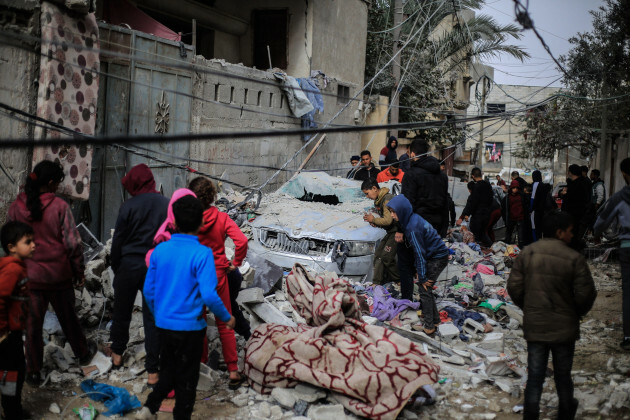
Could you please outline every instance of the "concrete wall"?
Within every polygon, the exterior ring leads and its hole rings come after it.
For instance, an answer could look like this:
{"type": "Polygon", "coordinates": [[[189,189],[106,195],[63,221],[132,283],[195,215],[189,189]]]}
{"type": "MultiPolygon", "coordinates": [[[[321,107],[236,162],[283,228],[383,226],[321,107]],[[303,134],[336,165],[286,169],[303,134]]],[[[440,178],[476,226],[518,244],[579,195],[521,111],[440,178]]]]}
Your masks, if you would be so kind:
{"type": "MultiPolygon", "coordinates": [[[[39,72],[39,50],[33,45],[18,42],[20,47],[8,45],[4,42],[0,42],[0,102],[4,103],[21,110],[34,114],[36,110],[37,86],[36,82],[39,72]]],[[[10,176],[0,170],[0,224],[5,223],[8,206],[14,200],[30,169],[30,148],[2,148],[0,152],[0,161],[10,176]]],[[[3,22],[29,22],[19,27],[8,24],[1,29],[36,36],[39,32],[39,4],[33,1],[17,2],[10,2],[0,1],[0,8],[2,8],[3,22]]],[[[33,128],[26,123],[18,121],[0,112],[0,132],[6,138],[25,138],[32,137],[33,128]]]]}
{"type": "MultiPolygon", "coordinates": [[[[306,22],[312,18],[312,9],[316,7],[316,2],[302,2],[287,0],[270,0],[263,2],[254,0],[244,1],[219,0],[215,2],[215,8],[230,14],[251,23],[252,14],[255,9],[287,9],[288,15],[288,22],[287,59],[288,64],[287,73],[297,77],[304,77],[310,74],[310,65],[308,57],[312,55],[310,49],[310,43],[312,39],[311,32],[307,30],[311,25],[306,22]]],[[[215,58],[221,58],[233,63],[242,63],[246,66],[253,66],[253,33],[251,24],[248,29],[241,37],[229,36],[219,31],[215,31],[215,58]],[[225,47],[223,43],[226,38],[236,39],[238,43],[237,50],[233,50],[225,54],[225,47]]],[[[233,40],[229,48],[234,49],[233,40]]]]}
{"type": "MultiPolygon", "coordinates": [[[[504,145],[502,162],[499,164],[487,161],[483,152],[483,170],[488,174],[494,174],[499,173],[502,167],[525,168],[551,168],[553,162],[547,161],[524,161],[513,156],[512,153],[518,149],[524,137],[519,133],[526,128],[524,123],[518,119],[525,114],[521,113],[507,122],[494,120],[484,123],[483,139],[486,144],[500,142],[504,145]]],[[[505,85],[494,85],[486,98],[486,104],[504,104],[507,112],[525,108],[527,104],[535,104],[547,98],[557,92],[559,88],[545,88],[533,86],[505,85]]],[[[485,114],[486,110],[480,110],[481,103],[474,100],[468,110],[468,116],[485,114]]],[[[475,134],[481,129],[480,122],[469,126],[475,140],[479,139],[479,134],[475,134]]],[[[467,146],[473,148],[476,144],[474,140],[470,140],[467,146]]],[[[470,97],[475,97],[473,92],[470,97]]]]}
{"type": "MultiPolygon", "coordinates": [[[[193,100],[191,132],[196,133],[224,131],[273,129],[280,130],[300,127],[300,119],[292,116],[283,93],[278,87],[249,80],[242,80],[198,72],[194,81],[193,91],[196,96],[201,96],[204,100],[193,100]],[[237,110],[208,101],[216,101],[226,104],[236,105],[237,110]],[[261,113],[241,111],[241,107],[261,113]],[[247,89],[247,101],[244,97],[247,89]]],[[[266,138],[201,141],[192,142],[190,146],[190,158],[230,163],[241,163],[277,167],[282,165],[305,143],[297,136],[279,136],[266,138]]],[[[347,166],[350,155],[360,152],[360,134],[329,134],[305,169],[333,169],[347,166]]],[[[260,185],[275,172],[268,169],[192,163],[192,167],[220,177],[224,172],[230,180],[249,186],[260,185]]],[[[199,56],[196,63],[224,72],[276,83],[270,73],[242,66],[221,63],[216,60],[207,60],[199,56]]],[[[336,97],[324,96],[325,113],[315,117],[317,121],[326,122],[342,107],[336,103],[336,97]]],[[[355,103],[334,120],[336,124],[354,124],[355,103]]],[[[287,180],[294,172],[281,174],[269,187],[267,191],[275,189],[287,180]]],[[[311,149],[307,148],[287,169],[296,170],[311,149]]],[[[323,92],[336,92],[337,83],[333,80],[323,92]]],[[[340,169],[332,174],[346,174],[340,169]]]]}
{"type": "MultiPolygon", "coordinates": [[[[374,164],[378,166],[378,160],[381,149],[386,145],[388,137],[387,130],[375,130],[371,131],[363,132],[361,136],[361,150],[369,150],[374,160],[374,164]]],[[[367,116],[365,126],[385,124],[388,122],[388,110],[389,98],[385,96],[378,96],[378,103],[372,112],[367,116]]],[[[397,150],[399,152],[403,149],[399,147],[397,150]]]]}
{"type": "MultiPolygon", "coordinates": [[[[365,54],[367,31],[367,4],[360,0],[316,0],[313,4],[314,15],[313,26],[313,38],[312,69],[322,71],[331,77],[354,84],[354,88],[363,86],[365,63],[365,54]]],[[[351,98],[356,93],[356,89],[351,88],[351,98]]]]}

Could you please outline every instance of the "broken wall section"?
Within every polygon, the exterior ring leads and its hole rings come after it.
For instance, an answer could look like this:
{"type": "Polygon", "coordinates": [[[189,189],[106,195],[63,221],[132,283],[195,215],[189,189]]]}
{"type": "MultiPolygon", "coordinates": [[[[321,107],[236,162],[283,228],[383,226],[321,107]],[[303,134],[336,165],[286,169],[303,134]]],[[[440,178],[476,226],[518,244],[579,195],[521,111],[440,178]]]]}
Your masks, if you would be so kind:
{"type": "MultiPolygon", "coordinates": [[[[297,129],[301,128],[301,120],[291,115],[286,97],[279,87],[267,83],[278,83],[271,73],[226,63],[222,60],[207,60],[198,55],[195,62],[212,70],[229,73],[261,81],[239,79],[199,72],[195,75],[193,89],[195,95],[204,98],[193,100],[192,117],[192,133],[297,129]]],[[[192,141],[190,145],[190,156],[195,159],[224,163],[243,163],[274,167],[281,167],[304,143],[299,135],[287,136],[265,138],[192,141]]],[[[329,169],[348,166],[349,156],[360,152],[360,134],[339,133],[328,135],[307,168],[329,169]]],[[[276,171],[270,169],[241,167],[218,164],[201,164],[192,162],[191,167],[220,177],[225,172],[230,180],[248,186],[261,185],[276,171]]],[[[324,113],[315,116],[315,120],[323,125],[344,105],[338,104],[335,96],[324,96],[324,113]]],[[[333,123],[354,125],[354,115],[357,105],[354,101],[333,123]]],[[[294,172],[284,172],[268,186],[268,191],[274,190],[285,182],[294,172]]],[[[304,151],[287,168],[296,170],[314,144],[304,151]]],[[[337,81],[331,79],[323,93],[337,93],[337,81]]],[[[345,171],[336,171],[332,175],[345,175],[345,171]]],[[[351,96],[358,88],[352,87],[351,96]]]]}
{"type": "MultiPolygon", "coordinates": [[[[20,40],[19,35],[34,37],[39,37],[39,1],[32,0],[28,1],[0,0],[0,29],[3,33],[0,36],[0,102],[29,113],[35,113],[37,96],[37,77],[39,69],[39,52],[34,43],[29,43],[24,40],[20,40]],[[16,37],[10,36],[15,33],[16,37]]],[[[16,198],[20,185],[24,184],[26,175],[30,169],[29,148],[2,148],[0,152],[0,224],[4,223],[9,205],[16,198]]],[[[32,138],[33,128],[28,124],[10,117],[4,113],[0,113],[0,131],[6,138],[32,138]]]]}

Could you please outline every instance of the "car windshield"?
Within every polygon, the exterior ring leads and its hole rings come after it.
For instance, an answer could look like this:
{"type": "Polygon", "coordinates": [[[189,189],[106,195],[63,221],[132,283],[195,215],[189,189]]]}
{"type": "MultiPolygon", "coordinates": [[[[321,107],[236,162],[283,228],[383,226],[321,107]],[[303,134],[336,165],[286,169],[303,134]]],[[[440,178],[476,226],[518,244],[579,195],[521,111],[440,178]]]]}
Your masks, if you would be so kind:
{"type": "Polygon", "coordinates": [[[365,200],[364,195],[360,189],[361,182],[357,181],[334,177],[322,172],[302,172],[282,186],[277,193],[286,194],[302,201],[322,202],[323,203],[336,205],[341,203],[358,202],[365,200]]]}

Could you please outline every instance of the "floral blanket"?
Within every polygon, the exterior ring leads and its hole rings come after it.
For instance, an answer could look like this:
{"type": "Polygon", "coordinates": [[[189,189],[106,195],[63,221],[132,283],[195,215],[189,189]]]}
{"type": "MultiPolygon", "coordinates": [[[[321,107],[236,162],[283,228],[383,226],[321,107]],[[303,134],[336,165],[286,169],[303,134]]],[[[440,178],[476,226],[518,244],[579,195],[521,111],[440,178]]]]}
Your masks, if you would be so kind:
{"type": "Polygon", "coordinates": [[[365,324],[362,320],[357,298],[354,290],[347,280],[332,273],[325,272],[312,279],[301,265],[296,264],[287,280],[288,299],[295,309],[308,323],[295,327],[273,324],[263,324],[256,329],[246,346],[245,371],[253,388],[260,392],[267,393],[274,387],[293,387],[300,381],[327,389],[335,393],[335,398],[354,414],[374,419],[394,419],[419,387],[437,382],[439,367],[421,349],[419,345],[383,327],[365,324]]]}

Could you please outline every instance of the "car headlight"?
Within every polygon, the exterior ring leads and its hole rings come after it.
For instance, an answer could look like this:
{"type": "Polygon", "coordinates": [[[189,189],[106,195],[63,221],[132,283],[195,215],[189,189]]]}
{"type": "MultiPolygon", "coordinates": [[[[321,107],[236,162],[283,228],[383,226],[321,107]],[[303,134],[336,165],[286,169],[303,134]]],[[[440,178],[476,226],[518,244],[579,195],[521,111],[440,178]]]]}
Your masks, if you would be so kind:
{"type": "Polygon", "coordinates": [[[367,242],[351,241],[347,241],[346,243],[349,249],[348,256],[355,257],[369,255],[373,254],[375,250],[375,242],[367,242]]]}

